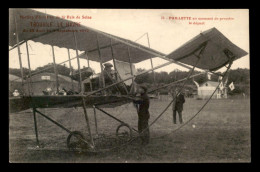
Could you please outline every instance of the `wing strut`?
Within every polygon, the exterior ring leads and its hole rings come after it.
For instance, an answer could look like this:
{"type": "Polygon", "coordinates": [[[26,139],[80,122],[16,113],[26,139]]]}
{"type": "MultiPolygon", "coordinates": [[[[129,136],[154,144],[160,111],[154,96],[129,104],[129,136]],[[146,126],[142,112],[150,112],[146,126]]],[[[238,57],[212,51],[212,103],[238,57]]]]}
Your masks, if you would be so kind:
{"type": "MultiPolygon", "coordinates": [[[[69,61],[70,73],[72,77],[72,73],[73,73],[71,64],[70,53],[69,49],[67,49],[68,53],[68,57],[69,61]]],[[[74,88],[73,79],[74,78],[70,77],[71,79],[72,90],[74,93],[74,88]]]]}
{"type": "MultiPolygon", "coordinates": [[[[152,71],[153,75],[153,84],[155,87],[155,74],[154,70],[152,71]]],[[[150,44],[148,32],[147,34],[146,32],[148,44],[148,45],[150,49],[150,44]]],[[[151,66],[152,70],[153,68],[153,62],[152,58],[150,58],[151,66]]]]}
{"type": "MultiPolygon", "coordinates": [[[[93,78],[93,70],[91,76],[89,76],[90,86],[90,90],[92,91],[93,90],[92,86],[92,82],[90,77],[92,76],[93,78]]],[[[90,69],[89,56],[88,58],[87,52],[85,52],[87,57],[88,68],[90,69]]]]}
{"type": "Polygon", "coordinates": [[[97,43],[98,51],[99,56],[100,60],[101,76],[101,80],[102,79],[100,83],[103,83],[99,85],[102,85],[102,88],[105,88],[105,83],[104,74],[102,62],[102,57],[100,49],[99,41],[98,36],[98,34],[96,34],[97,43]]]}
{"type": "Polygon", "coordinates": [[[26,40],[26,45],[27,57],[29,72],[29,78],[30,82],[28,83],[27,81],[28,87],[30,87],[29,91],[29,95],[33,94],[32,87],[31,71],[30,62],[29,52],[28,45],[28,44],[26,40]]]}
{"type": "Polygon", "coordinates": [[[53,58],[54,68],[56,80],[56,88],[58,94],[59,92],[59,86],[58,73],[56,64],[55,60],[54,47],[55,46],[51,46],[52,48],[52,52],[53,58]]]}
{"type": "MultiPolygon", "coordinates": [[[[130,53],[129,46],[127,46],[128,55],[129,59],[130,71],[132,76],[133,76],[133,72],[131,58],[130,53]]],[[[132,85],[134,82],[134,78],[132,78],[132,85]]]]}
{"type": "Polygon", "coordinates": [[[80,68],[79,54],[78,53],[77,40],[75,32],[73,32],[74,39],[76,51],[77,60],[79,75],[79,92],[82,92],[82,87],[81,89],[82,83],[82,78],[80,68]]]}
{"type": "Polygon", "coordinates": [[[18,50],[18,54],[20,67],[22,82],[22,89],[24,93],[24,79],[23,70],[21,56],[20,47],[19,42],[19,38],[17,24],[17,20],[15,16],[15,20],[16,34],[17,46],[18,50]]]}

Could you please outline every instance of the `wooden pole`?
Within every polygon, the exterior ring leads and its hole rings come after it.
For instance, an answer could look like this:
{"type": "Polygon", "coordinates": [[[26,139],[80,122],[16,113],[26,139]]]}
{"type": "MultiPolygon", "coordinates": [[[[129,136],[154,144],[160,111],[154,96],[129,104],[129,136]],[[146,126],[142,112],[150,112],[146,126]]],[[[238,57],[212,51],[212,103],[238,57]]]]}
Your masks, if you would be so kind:
{"type": "Polygon", "coordinates": [[[16,17],[15,18],[16,33],[16,37],[17,43],[18,52],[19,62],[21,74],[22,84],[22,90],[24,93],[24,78],[22,64],[21,55],[19,41],[18,29],[16,17]]]}
{"type": "Polygon", "coordinates": [[[53,58],[54,68],[56,80],[56,88],[58,94],[59,91],[59,86],[58,73],[56,64],[55,60],[54,47],[55,46],[51,46],[52,48],[52,52],[53,58]]]}
{"type": "MultiPolygon", "coordinates": [[[[132,64],[131,59],[129,46],[127,46],[128,54],[130,67],[131,75],[133,76],[132,64]]],[[[132,84],[134,84],[134,78],[132,78],[132,84]]]]}
{"type": "Polygon", "coordinates": [[[110,45],[112,57],[114,68],[117,72],[117,69],[115,61],[113,48],[112,43],[112,39],[110,37],[110,45]]]}
{"type": "MultiPolygon", "coordinates": [[[[32,89],[32,81],[31,76],[32,78],[31,73],[30,60],[29,53],[28,44],[26,40],[26,46],[27,54],[27,58],[29,71],[29,75],[30,85],[29,83],[31,93],[33,94],[32,89]]],[[[29,93],[30,95],[30,92],[29,93]]]]}
{"type": "MultiPolygon", "coordinates": [[[[67,49],[68,51],[69,64],[70,70],[71,75],[72,73],[72,68],[71,64],[70,53],[69,49],[67,49]]],[[[71,83],[73,92],[74,90],[73,78],[71,76],[71,83]]]]}
{"type": "Polygon", "coordinates": [[[102,84],[101,84],[103,89],[104,87],[105,89],[105,83],[104,74],[102,62],[102,57],[101,53],[100,48],[98,37],[98,34],[96,34],[97,44],[99,57],[100,59],[101,74],[102,84]]]}
{"type": "Polygon", "coordinates": [[[94,113],[95,125],[96,133],[98,136],[98,127],[96,114],[96,110],[94,105],[93,104],[93,109],[94,113]]]}
{"type": "Polygon", "coordinates": [[[86,105],[84,97],[82,97],[83,106],[83,110],[84,112],[85,118],[87,125],[87,127],[89,134],[92,146],[94,147],[94,143],[91,131],[89,120],[87,112],[86,105]]]}
{"type": "MultiPolygon", "coordinates": [[[[153,75],[153,84],[155,87],[155,74],[154,70],[152,71],[153,75]]],[[[150,44],[149,37],[148,33],[145,35],[147,35],[148,45],[150,49],[150,44]]],[[[150,59],[151,64],[152,70],[153,68],[153,62],[151,57],[150,59]]]]}
{"type": "Polygon", "coordinates": [[[80,68],[80,62],[78,53],[77,42],[76,35],[73,31],[75,46],[76,50],[77,62],[78,66],[79,76],[80,77],[79,80],[79,92],[83,93],[82,92],[82,87],[81,89],[82,82],[82,78],[80,68]]]}
{"type": "Polygon", "coordinates": [[[37,108],[33,107],[33,113],[34,123],[34,127],[35,131],[36,139],[37,146],[39,146],[38,132],[37,123],[36,113],[36,109],[37,108]]]}
{"type": "MultiPolygon", "coordinates": [[[[88,54],[87,56],[87,52],[85,53],[87,57],[88,68],[90,68],[89,59],[88,54]]],[[[90,89],[92,92],[93,87],[92,89],[92,85],[91,78],[89,76],[90,82],[90,89]]],[[[93,76],[93,73],[90,75],[93,76]]]]}
{"type": "Polygon", "coordinates": [[[8,50],[10,51],[14,49],[19,45],[21,45],[26,42],[24,40],[22,41],[18,44],[16,44],[11,48],[8,50]]]}

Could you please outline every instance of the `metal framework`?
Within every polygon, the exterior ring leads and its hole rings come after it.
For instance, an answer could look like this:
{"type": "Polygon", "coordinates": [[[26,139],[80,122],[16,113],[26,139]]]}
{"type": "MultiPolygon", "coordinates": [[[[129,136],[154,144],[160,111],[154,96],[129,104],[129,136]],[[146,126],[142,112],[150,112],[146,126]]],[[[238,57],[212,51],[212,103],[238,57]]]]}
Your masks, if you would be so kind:
{"type": "MultiPolygon", "coordinates": [[[[33,111],[34,121],[34,125],[35,129],[36,137],[37,146],[41,145],[40,144],[38,137],[38,132],[37,121],[36,114],[38,114],[42,116],[46,119],[53,123],[70,134],[73,134],[73,132],[68,129],[58,122],[49,117],[38,110],[34,106],[33,111]]],[[[92,139],[91,138],[91,143],[90,143],[86,140],[81,138],[76,135],[73,135],[76,137],[92,148],[94,148],[94,144],[92,139]]],[[[85,116],[86,118],[87,116],[87,115],[84,110],[85,116]]],[[[91,133],[90,134],[91,136],[91,133]]]]}
{"type": "MultiPolygon", "coordinates": [[[[85,118],[87,126],[88,133],[90,137],[90,141],[85,139],[81,138],[58,122],[52,119],[43,113],[38,110],[34,103],[33,106],[33,113],[34,125],[36,140],[37,145],[39,145],[39,139],[37,121],[37,114],[42,116],[67,132],[73,135],[86,144],[90,147],[94,149],[95,145],[89,121],[87,110],[86,102],[88,101],[88,97],[96,93],[105,91],[110,88],[131,79],[134,84],[134,78],[138,76],[153,71],[153,80],[155,85],[155,77],[154,70],[158,69],[171,64],[174,63],[191,70],[195,69],[177,61],[173,60],[167,58],[161,54],[150,51],[142,47],[135,45],[111,35],[94,29],[90,29],[96,32],[97,47],[100,63],[101,72],[100,89],[92,91],[92,84],[90,79],[91,92],[83,95],[84,90],[82,90],[82,79],[78,49],[76,33],[74,31],[73,34],[76,52],[76,58],[70,58],[70,52],[68,48],[68,60],[61,63],[69,62],[70,70],[72,74],[71,60],[77,59],[77,62],[79,74],[79,87],[80,95],[82,99],[82,105],[85,118]],[[120,78],[120,81],[107,85],[105,83],[103,67],[102,63],[102,59],[101,48],[99,43],[98,34],[106,35],[110,40],[110,45],[112,56],[112,58],[115,70],[117,71],[114,55],[112,40],[113,39],[121,43],[127,44],[127,51],[128,55],[131,74],[131,77],[123,79],[120,78]],[[157,56],[169,61],[161,65],[154,67],[153,64],[152,58],[150,58],[151,65],[151,69],[142,72],[137,75],[133,74],[132,64],[130,51],[129,47],[133,47],[157,56]]],[[[105,111],[96,105],[93,106],[95,125],[95,131],[98,136],[98,126],[96,114],[96,109],[104,114],[125,125],[129,126],[132,131],[138,132],[136,128],[131,127],[125,122],[119,119],[105,111]]],[[[18,44],[14,45],[18,48],[18,54],[21,73],[22,79],[22,87],[24,84],[24,75],[22,65],[22,61],[21,57],[20,46],[23,42],[19,42],[19,38],[16,19],[15,17],[16,39],[18,44]]],[[[28,84],[29,96],[32,92],[32,85],[31,77],[32,77],[30,64],[30,60],[28,46],[27,41],[25,41],[26,44],[27,56],[29,71],[30,84],[28,84]]],[[[56,78],[56,82],[57,94],[59,91],[59,86],[58,73],[55,59],[54,46],[50,46],[52,47],[52,54],[54,66],[53,65],[56,78]]],[[[179,80],[155,89],[150,91],[151,92],[155,91],[162,88],[170,86],[179,82],[185,81],[186,79],[195,77],[207,73],[205,72],[190,76],[187,78],[179,80]]],[[[196,56],[197,56],[199,61],[201,54],[204,50],[208,43],[205,43],[191,53],[196,56]],[[199,55],[195,55],[197,51],[199,51],[199,55]]],[[[229,52],[225,52],[226,56],[230,61],[234,58],[229,52]]],[[[126,87],[124,87],[128,95],[126,96],[128,99],[132,99],[126,87]]],[[[150,44],[149,37],[148,33],[146,33],[149,47],[150,49],[150,44]]],[[[88,67],[90,67],[89,63],[89,59],[86,50],[85,54],[87,55],[88,67]]],[[[72,90],[74,90],[73,84],[73,80],[71,79],[72,90]]]]}
{"type": "MultiPolygon", "coordinates": [[[[130,125],[123,121],[118,118],[117,118],[109,113],[102,109],[97,106],[95,106],[95,110],[96,109],[102,112],[108,116],[121,123],[122,124],[126,124],[126,125],[130,126],[130,125]]],[[[138,132],[138,130],[132,127],[130,127],[133,131],[138,132]]]]}
{"type": "MultiPolygon", "coordinates": [[[[103,85],[102,83],[102,88],[90,93],[85,96],[82,97],[82,105],[87,125],[87,129],[90,137],[90,144],[88,141],[78,137],[77,135],[74,136],[79,138],[78,139],[82,141],[88,145],[92,148],[96,147],[95,146],[91,130],[88,116],[86,108],[86,97],[87,97],[96,93],[107,89],[118,84],[130,79],[132,79],[132,83],[136,76],[133,73],[132,69],[132,65],[129,47],[128,45],[127,48],[131,74],[132,76],[120,81],[107,86],[105,86],[104,75],[103,71],[102,60],[101,51],[100,51],[98,39],[97,38],[98,51],[100,59],[100,63],[103,85]]],[[[70,134],[74,135],[74,133],[65,127],[63,125],[52,119],[38,110],[37,111],[37,107],[33,106],[34,129],[35,127],[36,141],[37,145],[39,145],[39,139],[37,123],[37,118],[36,114],[39,114],[45,118],[61,128],[70,134]]],[[[102,112],[108,116],[121,123],[122,124],[129,126],[127,123],[119,119],[98,107],[99,106],[93,106],[94,111],[95,125],[96,134],[98,134],[98,127],[96,115],[96,109],[102,112]]],[[[80,66],[79,56],[77,48],[77,39],[75,33],[73,32],[75,44],[76,51],[76,55],[80,80],[79,89],[82,94],[82,86],[81,88],[82,79],[81,75],[80,66]]],[[[54,48],[52,45],[52,52],[54,67],[55,74],[56,78],[56,81],[57,93],[59,90],[58,74],[57,70],[55,58],[54,48]]],[[[154,68],[152,65],[152,69],[142,72],[140,75],[144,74],[167,65],[171,64],[173,62],[168,62],[164,64],[156,67],[154,68]]],[[[114,57],[112,42],[111,42],[110,46],[113,59],[113,61],[116,71],[116,65],[114,57]]],[[[27,42],[26,43],[27,52],[29,71],[30,69],[29,54],[27,42]]],[[[68,54],[70,70],[72,73],[71,68],[71,61],[69,49],[68,50],[68,54]]],[[[132,130],[138,132],[135,128],[131,127],[129,128],[132,130]]],[[[21,69],[22,69],[22,64],[20,60],[20,65],[21,69]]],[[[18,45],[18,52],[19,50],[19,43],[18,45]]],[[[30,74],[30,81],[31,79],[31,72],[30,74]]],[[[88,68],[89,66],[89,60],[88,62],[88,68]]],[[[73,81],[71,81],[72,83],[72,87],[73,85],[73,81]]],[[[20,59],[20,55],[19,54],[19,59],[20,59]]],[[[22,70],[20,71],[23,72],[22,70]]]]}

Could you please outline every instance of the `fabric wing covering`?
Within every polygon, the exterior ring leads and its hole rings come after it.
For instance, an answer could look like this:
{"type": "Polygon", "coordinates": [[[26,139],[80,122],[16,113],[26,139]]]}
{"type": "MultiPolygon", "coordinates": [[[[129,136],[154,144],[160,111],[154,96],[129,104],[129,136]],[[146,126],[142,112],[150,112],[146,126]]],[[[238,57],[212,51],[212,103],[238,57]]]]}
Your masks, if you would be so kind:
{"type": "Polygon", "coordinates": [[[118,37],[92,28],[80,25],[80,26],[68,20],[57,18],[54,16],[29,9],[9,9],[9,46],[15,47],[17,43],[16,36],[16,25],[17,27],[17,32],[19,36],[19,42],[21,43],[25,41],[30,40],[63,48],[67,48],[76,50],[76,46],[74,37],[74,33],[77,41],[77,50],[86,52],[79,55],[80,58],[88,59],[94,61],[103,63],[112,60],[111,43],[112,45],[114,58],[123,62],[130,62],[129,55],[130,55],[132,63],[136,63],[155,57],[160,57],[167,60],[173,60],[199,68],[214,71],[226,65],[229,61],[228,57],[235,60],[248,54],[246,52],[235,45],[230,41],[220,32],[215,28],[213,28],[201,33],[197,36],[173,52],[167,55],[129,40],[118,37]],[[32,22],[47,23],[46,25],[36,26],[32,27],[32,22]],[[98,50],[97,38],[98,38],[99,46],[101,53],[101,59],[98,50]],[[63,23],[63,27],[59,27],[56,23],[63,23]],[[30,32],[30,29],[34,29],[34,32],[30,32]],[[47,25],[52,21],[52,25],[47,25]],[[200,60],[198,62],[198,56],[200,56],[200,60]],[[66,24],[70,24],[68,28],[66,24]],[[79,32],[73,32],[71,32],[76,30],[79,32]],[[39,32],[36,31],[38,28],[39,32]],[[37,18],[36,16],[41,16],[37,18]]]}
{"type": "Polygon", "coordinates": [[[76,50],[76,46],[73,31],[78,30],[75,33],[74,31],[77,42],[77,50],[82,51],[88,52],[80,55],[79,57],[87,59],[87,55],[90,60],[100,62],[102,58],[102,63],[112,60],[112,56],[110,44],[112,44],[113,48],[114,58],[124,62],[129,62],[129,55],[130,53],[132,63],[137,63],[150,58],[161,56],[165,56],[165,54],[136,43],[132,41],[121,38],[98,30],[81,25],[77,25],[77,23],[50,15],[29,9],[9,9],[9,46],[14,46],[17,44],[16,35],[16,25],[19,38],[19,43],[28,40],[32,40],[32,41],[55,46],[62,48],[67,48],[76,50]],[[99,47],[101,51],[101,59],[100,59],[98,51],[97,37],[99,42],[99,47]],[[63,23],[62,27],[57,25],[57,23],[63,23]],[[33,26],[34,22],[38,22],[38,26],[37,24],[33,26]],[[29,31],[34,28],[34,33],[29,31]],[[128,45],[129,47],[129,53],[128,55],[128,45]],[[66,24],[70,24],[69,26],[66,24]]]}
{"type": "MultiPolygon", "coordinates": [[[[122,80],[123,80],[132,76],[131,73],[131,71],[129,63],[123,62],[117,60],[115,61],[116,67],[116,68],[122,80]]],[[[136,70],[135,65],[132,64],[131,66],[132,68],[133,75],[136,75],[137,71],[136,70]]],[[[131,79],[124,82],[124,83],[129,86],[132,84],[132,80],[131,79]]]]}
{"type": "Polygon", "coordinates": [[[213,71],[218,69],[224,66],[229,63],[228,57],[232,58],[235,60],[240,58],[248,54],[247,52],[241,49],[235,45],[230,41],[220,32],[215,28],[213,28],[208,30],[201,33],[197,36],[182,46],[166,56],[167,58],[171,59],[190,65],[195,66],[199,68],[213,71]],[[201,59],[198,61],[198,57],[201,59]]]}

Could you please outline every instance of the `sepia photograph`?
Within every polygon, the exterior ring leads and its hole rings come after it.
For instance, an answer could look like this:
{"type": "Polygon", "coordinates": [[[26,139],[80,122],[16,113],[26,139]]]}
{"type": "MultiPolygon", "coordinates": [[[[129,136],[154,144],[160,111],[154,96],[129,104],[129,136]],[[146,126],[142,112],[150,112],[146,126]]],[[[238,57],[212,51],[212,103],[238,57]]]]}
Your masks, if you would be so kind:
{"type": "Polygon", "coordinates": [[[249,33],[249,9],[96,9],[84,8],[76,9],[34,8],[9,8],[9,115],[9,163],[251,163],[250,62],[249,33]]]}

